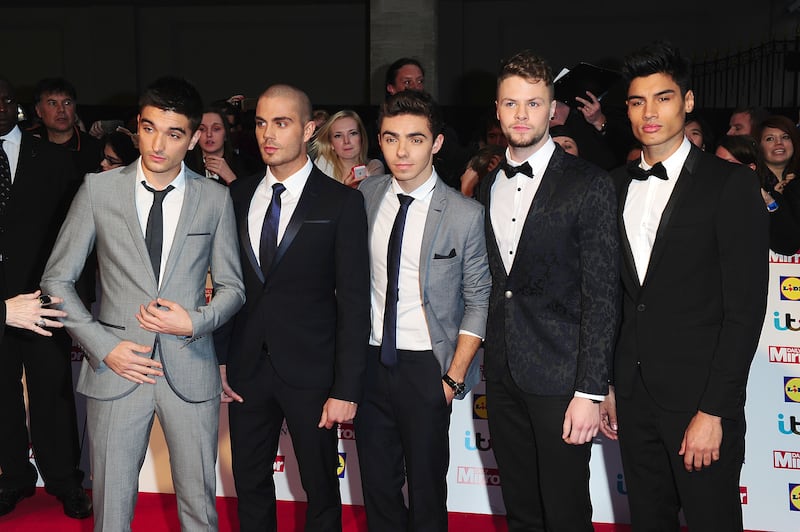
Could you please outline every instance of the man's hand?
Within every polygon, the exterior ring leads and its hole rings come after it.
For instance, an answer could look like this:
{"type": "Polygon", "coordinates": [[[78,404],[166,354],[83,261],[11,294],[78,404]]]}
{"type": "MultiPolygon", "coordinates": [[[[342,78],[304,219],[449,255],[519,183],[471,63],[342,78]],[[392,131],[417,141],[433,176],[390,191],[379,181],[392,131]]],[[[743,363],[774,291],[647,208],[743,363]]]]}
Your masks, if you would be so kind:
{"type": "Polygon", "coordinates": [[[244,403],[244,399],[231,388],[227,380],[226,365],[223,364],[219,366],[221,381],[223,390],[221,394],[221,403],[230,403],[235,401],[240,403],[244,403]]]}
{"type": "Polygon", "coordinates": [[[455,397],[455,392],[448,384],[443,381],[442,382],[444,393],[445,398],[448,405],[450,405],[454,399],[455,397]]]}
{"type": "Polygon", "coordinates": [[[618,428],[615,397],[613,386],[609,386],[609,393],[600,405],[600,430],[609,440],[618,440],[618,428]]]}
{"type": "Polygon", "coordinates": [[[594,403],[589,399],[578,397],[573,397],[566,411],[563,426],[562,439],[569,444],[578,445],[590,442],[597,433],[599,429],[600,422],[599,405],[594,403]]]}
{"type": "Polygon", "coordinates": [[[358,404],[333,398],[328,398],[323,407],[322,414],[317,428],[322,428],[331,429],[337,423],[351,423],[356,414],[358,404]]]}
{"type": "Polygon", "coordinates": [[[155,384],[155,380],[147,375],[163,376],[162,368],[162,364],[155,360],[139,355],[148,353],[152,350],[151,346],[140,345],[130,341],[122,341],[104,358],[103,362],[118,375],[128,380],[138,384],[148,383],[149,384],[155,384]]]}
{"type": "Polygon", "coordinates": [[[684,459],[684,465],[687,472],[698,471],[709,466],[720,457],[719,452],[723,434],[722,426],[720,417],[698,411],[689,423],[684,435],[679,453],[684,459]]]}
{"type": "Polygon", "coordinates": [[[580,103],[581,107],[578,108],[584,116],[586,122],[592,125],[595,129],[599,131],[602,129],[602,125],[606,122],[606,118],[602,112],[601,104],[596,96],[588,90],[586,92],[588,99],[576,96],[576,101],[580,103]]]}
{"type": "Polygon", "coordinates": [[[142,328],[151,332],[167,334],[179,336],[191,336],[193,333],[193,327],[190,316],[186,310],[177,303],[159,297],[158,299],[149,303],[146,308],[140,304],[140,311],[136,316],[142,328]],[[166,310],[161,308],[158,307],[166,307],[166,310]]]}

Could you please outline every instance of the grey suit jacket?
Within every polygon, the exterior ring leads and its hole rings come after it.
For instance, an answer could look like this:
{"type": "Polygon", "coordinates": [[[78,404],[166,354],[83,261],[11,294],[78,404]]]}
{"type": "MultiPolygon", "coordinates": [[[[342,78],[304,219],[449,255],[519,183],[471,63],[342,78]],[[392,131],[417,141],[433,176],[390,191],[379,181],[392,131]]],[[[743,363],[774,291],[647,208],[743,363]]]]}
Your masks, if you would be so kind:
{"type": "Polygon", "coordinates": [[[103,359],[122,339],[153,347],[156,335],[141,328],[135,317],[141,304],[145,305],[158,296],[176,302],[190,313],[194,334],[188,338],[158,334],[165,378],[179,397],[192,403],[208,400],[221,392],[218,366],[211,332],[236,313],[245,301],[232,203],[227,189],[186,169],[186,183],[184,201],[159,290],[155,279],[136,210],[134,192],[137,182],[137,161],[129,166],[100,174],[87,175],[71,206],[47,265],[41,284],[44,291],[63,298],[68,317],[62,320],[71,336],[84,348],[88,356],[83,362],[77,390],[90,397],[105,400],[119,398],[131,392],[137,385],[119,376],[103,363],[103,359]],[[97,251],[101,290],[99,315],[95,320],[84,306],[75,291],[74,282],[93,246],[97,251]],[[213,279],[214,295],[207,305],[205,299],[206,276],[210,267],[213,279]]]}
{"type": "MultiPolygon", "coordinates": [[[[459,330],[465,330],[483,337],[485,332],[491,283],[484,233],[483,208],[479,203],[464,196],[437,177],[425,225],[420,254],[420,297],[423,304],[433,351],[444,373],[448,370],[454,355],[459,330]]],[[[391,184],[392,176],[385,175],[367,178],[359,187],[365,199],[370,236],[379,207],[391,184]]],[[[476,356],[464,381],[468,391],[479,379],[479,365],[476,356]]]]}

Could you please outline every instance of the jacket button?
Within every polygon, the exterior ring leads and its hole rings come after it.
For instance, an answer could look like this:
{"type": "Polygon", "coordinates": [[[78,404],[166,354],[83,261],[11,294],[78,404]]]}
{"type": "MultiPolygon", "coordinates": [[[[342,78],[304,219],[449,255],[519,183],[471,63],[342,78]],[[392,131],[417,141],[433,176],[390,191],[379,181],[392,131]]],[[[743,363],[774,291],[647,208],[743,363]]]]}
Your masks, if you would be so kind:
{"type": "Polygon", "coordinates": [[[639,304],[637,307],[637,311],[641,312],[645,311],[646,307],[646,305],[644,304],[639,304]]]}
{"type": "Polygon", "coordinates": [[[509,291],[506,291],[504,295],[506,299],[511,299],[513,295],[512,291],[508,290],[509,291]]]}

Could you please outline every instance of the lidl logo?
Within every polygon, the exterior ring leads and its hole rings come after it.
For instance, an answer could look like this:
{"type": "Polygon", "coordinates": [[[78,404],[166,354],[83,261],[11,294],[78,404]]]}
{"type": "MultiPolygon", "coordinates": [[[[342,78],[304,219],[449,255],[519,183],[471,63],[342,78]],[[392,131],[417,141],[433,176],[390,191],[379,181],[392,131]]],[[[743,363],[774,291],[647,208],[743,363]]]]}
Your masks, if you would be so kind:
{"type": "Polygon", "coordinates": [[[793,276],[780,276],[780,299],[785,300],[796,301],[800,300],[800,278],[793,276]]]}
{"type": "Polygon", "coordinates": [[[800,484],[791,484],[791,482],[788,486],[789,490],[789,510],[794,511],[800,511],[800,484]]]}
{"type": "Polygon", "coordinates": [[[339,478],[344,478],[345,474],[346,466],[346,452],[338,452],[338,459],[337,474],[339,478]]]}
{"type": "Polygon", "coordinates": [[[480,419],[484,420],[488,419],[488,416],[486,404],[486,394],[473,394],[473,419],[480,419]]]}
{"type": "Polygon", "coordinates": [[[800,377],[784,377],[784,401],[789,402],[800,403],[800,377]]]}

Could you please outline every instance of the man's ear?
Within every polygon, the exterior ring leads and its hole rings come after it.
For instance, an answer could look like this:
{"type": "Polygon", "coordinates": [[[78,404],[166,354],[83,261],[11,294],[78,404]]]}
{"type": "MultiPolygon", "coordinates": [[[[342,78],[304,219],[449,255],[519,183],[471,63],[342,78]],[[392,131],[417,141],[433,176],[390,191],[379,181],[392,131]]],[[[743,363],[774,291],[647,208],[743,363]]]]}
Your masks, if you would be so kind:
{"type": "Polygon", "coordinates": [[[684,97],[685,105],[685,112],[690,113],[693,111],[695,103],[694,95],[692,90],[687,90],[687,91],[684,97]]]}
{"type": "Polygon", "coordinates": [[[303,138],[304,142],[308,142],[312,137],[316,128],[316,123],[312,120],[304,124],[303,138]]]}
{"type": "Polygon", "coordinates": [[[199,139],[201,135],[201,132],[198,128],[193,135],[189,145],[188,150],[193,150],[193,149],[199,140],[199,139]]]}
{"type": "Polygon", "coordinates": [[[439,152],[443,144],[444,140],[444,135],[440,133],[434,140],[432,148],[432,153],[435,154],[439,152]]]}

